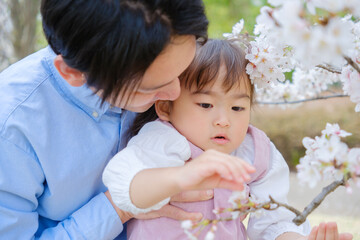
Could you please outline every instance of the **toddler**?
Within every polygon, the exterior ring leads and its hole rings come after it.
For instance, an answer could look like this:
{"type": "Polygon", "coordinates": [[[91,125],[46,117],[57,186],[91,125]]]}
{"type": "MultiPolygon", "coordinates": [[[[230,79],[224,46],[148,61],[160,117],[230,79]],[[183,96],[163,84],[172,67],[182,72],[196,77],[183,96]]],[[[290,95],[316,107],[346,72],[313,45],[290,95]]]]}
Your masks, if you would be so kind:
{"type": "MultiPolygon", "coordinates": [[[[133,127],[133,135],[126,148],[117,154],[106,167],[103,176],[103,181],[108,188],[115,204],[121,209],[136,214],[143,213],[158,209],[169,203],[169,197],[184,190],[219,187],[214,189],[214,198],[208,201],[185,203],[170,202],[170,204],[177,206],[189,212],[201,212],[206,219],[217,219],[212,209],[230,207],[228,200],[232,193],[231,189],[241,189],[244,181],[248,195],[265,202],[270,195],[278,201],[285,203],[289,187],[289,172],[288,167],[282,156],[262,131],[249,124],[251,107],[254,96],[254,87],[246,73],[246,61],[244,52],[235,41],[225,40],[210,40],[203,46],[199,46],[194,60],[180,77],[181,91],[179,98],[174,101],[157,101],[152,109],[138,116],[133,127]],[[224,155],[218,156],[219,152],[228,154],[229,158],[217,165],[224,155]],[[255,172],[249,164],[256,168],[255,172]],[[206,155],[206,159],[200,157],[206,155]]],[[[308,222],[298,227],[293,222],[294,214],[283,208],[272,211],[265,211],[261,217],[250,216],[246,231],[240,219],[218,223],[214,239],[275,239],[281,235],[292,234],[296,236],[307,235],[310,231],[308,222]]],[[[187,239],[179,221],[164,217],[155,219],[147,220],[129,220],[127,227],[128,239],[187,239]]],[[[207,229],[198,237],[203,238],[207,229]]]]}

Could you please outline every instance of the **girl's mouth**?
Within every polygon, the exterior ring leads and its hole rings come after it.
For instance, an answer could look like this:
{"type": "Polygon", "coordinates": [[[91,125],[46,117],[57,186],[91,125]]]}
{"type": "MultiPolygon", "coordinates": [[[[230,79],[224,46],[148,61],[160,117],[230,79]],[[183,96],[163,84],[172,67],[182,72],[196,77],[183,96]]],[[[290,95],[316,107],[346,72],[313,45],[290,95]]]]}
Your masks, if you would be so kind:
{"type": "Polygon", "coordinates": [[[216,136],[210,139],[215,143],[221,145],[223,145],[229,142],[229,139],[224,135],[220,135],[216,136]]]}

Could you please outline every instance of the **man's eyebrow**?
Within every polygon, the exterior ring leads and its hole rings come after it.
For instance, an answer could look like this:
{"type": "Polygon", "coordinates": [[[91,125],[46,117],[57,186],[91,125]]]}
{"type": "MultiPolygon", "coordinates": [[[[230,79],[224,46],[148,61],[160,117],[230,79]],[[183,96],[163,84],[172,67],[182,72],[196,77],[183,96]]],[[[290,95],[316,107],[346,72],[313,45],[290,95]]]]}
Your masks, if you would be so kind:
{"type": "MultiPolygon", "coordinates": [[[[219,94],[213,91],[208,91],[200,90],[202,91],[196,91],[191,93],[194,95],[201,94],[208,95],[212,96],[219,95],[219,94]]],[[[235,99],[246,98],[250,98],[250,96],[246,93],[242,93],[238,94],[234,94],[230,96],[235,99]]]]}
{"type": "Polygon", "coordinates": [[[161,88],[171,84],[174,80],[170,81],[164,84],[158,86],[147,88],[140,88],[137,90],[144,91],[153,91],[161,88]]]}

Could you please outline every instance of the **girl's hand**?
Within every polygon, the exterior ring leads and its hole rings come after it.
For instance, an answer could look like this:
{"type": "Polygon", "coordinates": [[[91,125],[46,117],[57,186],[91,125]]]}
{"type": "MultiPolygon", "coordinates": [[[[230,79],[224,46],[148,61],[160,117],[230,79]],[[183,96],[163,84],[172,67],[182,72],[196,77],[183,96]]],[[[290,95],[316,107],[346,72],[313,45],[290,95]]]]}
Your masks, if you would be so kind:
{"type": "Polygon", "coordinates": [[[255,168],[246,162],[239,158],[213,150],[207,150],[198,157],[192,160],[179,169],[177,173],[177,183],[182,191],[219,188],[225,188],[233,190],[243,190],[243,184],[251,178],[249,174],[255,172],[255,168]]]}
{"type": "Polygon", "coordinates": [[[328,223],[322,223],[318,226],[313,227],[311,232],[307,239],[310,240],[352,240],[353,238],[352,234],[348,233],[339,233],[338,231],[337,224],[334,222],[330,222],[328,223]]]}
{"type": "Polygon", "coordinates": [[[132,180],[130,186],[130,198],[132,202],[136,207],[144,209],[148,208],[165,199],[183,192],[187,192],[193,190],[210,190],[214,188],[226,188],[232,190],[241,190],[244,188],[243,184],[250,179],[249,173],[256,171],[252,166],[239,158],[224,154],[214,150],[208,150],[199,156],[183,166],[162,168],[151,168],[143,170],[136,174],[132,180]]]}
{"type": "Polygon", "coordinates": [[[318,226],[313,227],[311,232],[309,236],[303,236],[299,234],[292,232],[288,232],[284,233],[277,238],[276,240],[352,240],[353,238],[352,234],[346,233],[339,233],[338,231],[337,224],[334,222],[330,222],[328,223],[322,223],[318,226]]]}

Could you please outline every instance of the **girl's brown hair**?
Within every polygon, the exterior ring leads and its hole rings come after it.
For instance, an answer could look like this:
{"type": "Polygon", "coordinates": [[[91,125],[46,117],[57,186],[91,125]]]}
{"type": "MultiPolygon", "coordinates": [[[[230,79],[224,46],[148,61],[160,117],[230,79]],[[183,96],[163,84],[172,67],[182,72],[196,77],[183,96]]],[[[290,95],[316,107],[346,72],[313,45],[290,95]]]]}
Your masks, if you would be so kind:
{"type": "Polygon", "coordinates": [[[190,89],[194,86],[199,92],[206,86],[213,84],[215,80],[217,80],[221,67],[225,67],[226,76],[222,79],[224,91],[228,91],[235,86],[239,86],[244,83],[249,90],[251,103],[254,97],[254,87],[246,73],[246,66],[249,62],[245,58],[245,51],[240,47],[240,43],[236,40],[231,40],[209,39],[207,43],[203,46],[199,46],[195,57],[190,65],[179,77],[180,81],[185,88],[190,89]]]}
{"type": "MultiPolygon", "coordinates": [[[[242,84],[245,84],[249,91],[251,103],[253,102],[254,96],[254,87],[246,73],[246,66],[248,62],[245,58],[245,53],[236,40],[230,40],[210,39],[203,45],[199,44],[196,53],[195,58],[189,66],[179,77],[182,86],[188,89],[195,87],[200,92],[204,87],[214,83],[218,76],[221,67],[225,67],[226,73],[223,79],[222,78],[224,90],[228,91],[234,86],[238,87],[242,84]]],[[[133,135],[134,137],[146,123],[157,119],[156,111],[154,105],[150,109],[143,113],[138,114],[133,124],[128,133],[128,141],[133,135]]]]}

